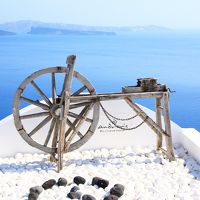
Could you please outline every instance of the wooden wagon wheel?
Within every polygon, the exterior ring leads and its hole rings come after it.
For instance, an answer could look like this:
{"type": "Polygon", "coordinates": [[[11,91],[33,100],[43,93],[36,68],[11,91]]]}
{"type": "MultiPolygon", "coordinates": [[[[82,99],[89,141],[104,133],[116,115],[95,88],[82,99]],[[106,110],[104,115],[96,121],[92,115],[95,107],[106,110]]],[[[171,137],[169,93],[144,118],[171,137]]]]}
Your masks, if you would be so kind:
{"type": "MultiPolygon", "coordinates": [[[[56,75],[61,74],[68,75],[68,71],[66,67],[62,67],[58,66],[40,70],[32,74],[24,80],[18,88],[15,96],[13,108],[13,113],[15,125],[19,133],[26,142],[32,146],[41,150],[48,153],[53,154],[57,153],[58,149],[57,145],[58,141],[59,129],[61,121],[59,120],[60,116],[59,107],[61,99],[57,92],[57,84],[56,75]],[[44,75],[48,75],[50,79],[51,83],[48,89],[49,93],[52,97],[50,99],[37,83],[37,79],[44,75]],[[36,113],[24,114],[20,113],[20,102],[26,102],[30,105],[34,105],[34,107],[42,111],[36,113]],[[25,96],[26,91],[27,87],[32,87],[37,93],[41,98],[40,100],[35,100],[29,97],[25,96]],[[26,121],[35,119],[40,120],[34,127],[32,130],[26,130],[26,121]],[[40,131],[45,129],[46,133],[47,133],[43,141],[39,141],[34,138],[40,131]]],[[[99,104],[91,101],[83,101],[85,102],[73,103],[70,102],[69,106],[69,110],[66,122],[65,143],[67,143],[68,138],[70,134],[76,131],[76,127],[81,125],[86,124],[86,127],[82,129],[78,129],[76,136],[71,142],[68,147],[67,151],[71,151],[77,149],[82,145],[86,143],[93,134],[96,128],[99,118],[99,104]],[[90,109],[89,117],[87,114],[90,109]]],[[[76,91],[71,91],[71,96],[78,96],[81,92],[86,92],[92,95],[96,94],[95,90],[88,80],[79,73],[75,71],[73,73],[73,81],[78,81],[81,86],[80,88],[75,90],[76,91]]],[[[60,94],[63,93],[61,89],[60,94]]]]}

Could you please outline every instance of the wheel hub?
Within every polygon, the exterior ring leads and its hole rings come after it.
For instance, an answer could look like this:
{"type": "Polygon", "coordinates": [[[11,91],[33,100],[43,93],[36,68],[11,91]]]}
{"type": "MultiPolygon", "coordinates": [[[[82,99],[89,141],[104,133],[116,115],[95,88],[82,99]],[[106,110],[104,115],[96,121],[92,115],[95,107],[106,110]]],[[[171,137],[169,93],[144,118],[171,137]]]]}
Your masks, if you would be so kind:
{"type": "Polygon", "coordinates": [[[57,118],[60,117],[61,110],[60,105],[56,104],[52,105],[52,107],[50,108],[50,112],[53,118],[57,118]]]}

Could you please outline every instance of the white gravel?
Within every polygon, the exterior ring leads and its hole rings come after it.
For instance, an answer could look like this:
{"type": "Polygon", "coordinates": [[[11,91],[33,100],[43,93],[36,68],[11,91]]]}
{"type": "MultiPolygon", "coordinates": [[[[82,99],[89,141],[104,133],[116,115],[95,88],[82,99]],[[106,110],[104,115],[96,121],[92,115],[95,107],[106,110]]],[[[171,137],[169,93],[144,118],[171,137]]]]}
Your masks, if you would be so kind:
{"type": "Polygon", "coordinates": [[[90,194],[96,197],[97,200],[101,200],[108,194],[111,187],[115,184],[120,183],[125,186],[125,191],[123,196],[118,199],[123,200],[196,200],[200,200],[200,165],[180,146],[176,145],[175,149],[177,160],[170,162],[157,152],[149,149],[136,148],[112,149],[111,150],[103,149],[93,151],[84,151],[80,152],[79,150],[66,154],[65,159],[64,168],[58,175],[55,164],[49,163],[49,156],[42,154],[22,154],[18,153],[15,157],[7,158],[0,158],[0,199],[5,200],[27,200],[30,187],[41,185],[49,179],[58,179],[60,176],[66,178],[71,185],[64,187],[53,186],[53,188],[43,191],[37,200],[67,200],[67,194],[73,185],[73,178],[78,175],[82,176],[86,179],[86,183],[79,186],[83,194],[90,194]],[[104,191],[104,189],[91,186],[91,182],[94,175],[109,180],[109,185],[104,191]]]}

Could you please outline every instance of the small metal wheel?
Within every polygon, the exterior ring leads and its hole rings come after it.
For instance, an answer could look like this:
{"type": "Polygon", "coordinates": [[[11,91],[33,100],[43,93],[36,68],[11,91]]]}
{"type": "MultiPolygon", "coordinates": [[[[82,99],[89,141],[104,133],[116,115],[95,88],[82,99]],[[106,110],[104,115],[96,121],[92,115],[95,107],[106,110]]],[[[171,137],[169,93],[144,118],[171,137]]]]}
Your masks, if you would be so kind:
{"type": "MultiPolygon", "coordinates": [[[[63,79],[68,72],[66,67],[60,67],[59,66],[40,70],[32,74],[23,81],[16,91],[13,108],[13,113],[15,125],[19,133],[26,142],[32,146],[48,153],[53,154],[57,153],[58,135],[60,124],[60,104],[62,93],[64,80],[63,79]],[[21,112],[21,107],[32,105],[31,110],[24,113],[22,108],[21,112]]],[[[99,118],[99,103],[91,101],[83,101],[79,102],[70,102],[66,123],[65,142],[66,143],[69,136],[76,128],[81,120],[82,125],[75,137],[73,139],[67,151],[71,151],[76,149],[87,142],[94,132],[96,128],[99,118]],[[81,117],[88,113],[86,117],[81,117]]],[[[71,91],[71,96],[79,96],[83,91],[92,95],[96,94],[95,90],[88,80],[74,70],[71,91]]]]}

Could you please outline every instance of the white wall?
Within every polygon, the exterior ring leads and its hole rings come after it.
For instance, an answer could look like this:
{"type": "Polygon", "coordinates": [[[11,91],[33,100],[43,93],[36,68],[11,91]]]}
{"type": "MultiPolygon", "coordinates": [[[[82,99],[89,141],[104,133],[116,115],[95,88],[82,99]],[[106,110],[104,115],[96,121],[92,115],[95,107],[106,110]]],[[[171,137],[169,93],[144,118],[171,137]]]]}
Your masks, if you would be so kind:
{"type": "MultiPolygon", "coordinates": [[[[109,127],[109,123],[110,123],[101,110],[100,115],[99,123],[94,135],[90,139],[86,144],[81,147],[81,149],[92,149],[105,147],[108,148],[118,148],[126,146],[133,146],[135,145],[148,146],[155,150],[156,146],[156,134],[145,124],[138,128],[134,130],[126,131],[122,131],[117,128],[107,128],[101,129],[100,127],[109,127]]],[[[34,148],[28,145],[21,137],[15,128],[12,115],[0,121],[0,157],[11,156],[15,155],[18,152],[26,153],[31,152],[40,152],[40,150],[34,148]]],[[[114,115],[121,118],[126,118],[135,115],[132,109],[122,100],[115,100],[111,101],[103,102],[104,107],[110,112],[114,115]]],[[[184,142],[180,138],[182,134],[182,130],[179,126],[172,122],[172,128],[173,142],[177,143],[180,142],[184,142]]],[[[142,120],[138,117],[126,123],[129,127],[137,126],[142,120]]],[[[22,113],[25,114],[37,112],[37,109],[33,106],[29,106],[22,110],[22,113]]],[[[147,108],[140,106],[151,118],[155,119],[155,113],[147,108]]],[[[32,129],[30,128],[33,124],[37,124],[39,122],[28,121],[27,119],[26,123],[27,129],[32,129]]],[[[48,130],[47,128],[43,128],[39,134],[41,138],[45,136],[48,130]]]]}

